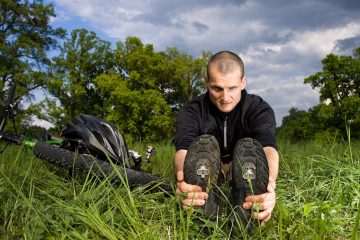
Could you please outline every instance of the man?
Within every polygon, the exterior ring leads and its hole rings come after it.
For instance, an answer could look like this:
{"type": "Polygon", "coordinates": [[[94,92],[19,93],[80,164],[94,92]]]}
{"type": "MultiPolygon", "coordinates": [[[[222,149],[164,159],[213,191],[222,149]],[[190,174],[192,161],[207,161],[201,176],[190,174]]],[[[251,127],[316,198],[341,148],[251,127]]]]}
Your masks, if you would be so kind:
{"type": "Polygon", "coordinates": [[[215,185],[220,185],[224,182],[230,183],[231,188],[230,201],[239,217],[245,225],[251,218],[259,220],[262,226],[270,220],[276,201],[275,189],[278,172],[279,159],[275,137],[275,129],[276,125],[274,113],[271,107],[258,96],[247,93],[245,89],[247,81],[244,75],[244,66],[240,57],[230,51],[221,51],[212,56],[208,63],[205,85],[208,90],[206,94],[200,96],[181,109],[177,116],[176,123],[176,132],[174,142],[176,149],[174,160],[174,167],[177,183],[176,193],[182,196],[181,204],[184,208],[195,207],[203,210],[208,218],[214,220],[221,216],[221,200],[217,194],[215,185]],[[257,211],[250,211],[256,207],[257,211]]]}

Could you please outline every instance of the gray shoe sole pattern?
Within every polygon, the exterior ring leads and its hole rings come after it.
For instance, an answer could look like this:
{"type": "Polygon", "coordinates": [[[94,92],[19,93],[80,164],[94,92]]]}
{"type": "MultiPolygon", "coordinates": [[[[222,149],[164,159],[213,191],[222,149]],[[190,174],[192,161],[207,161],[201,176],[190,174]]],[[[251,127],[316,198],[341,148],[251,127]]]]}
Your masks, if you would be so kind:
{"type": "Polygon", "coordinates": [[[261,145],[257,140],[249,138],[240,139],[235,147],[233,157],[232,175],[233,183],[231,194],[231,201],[244,226],[248,226],[248,224],[251,219],[252,210],[246,210],[241,207],[244,202],[246,197],[250,195],[257,195],[266,192],[269,178],[269,171],[266,156],[261,145]]]}
{"type": "Polygon", "coordinates": [[[217,202],[214,192],[218,179],[218,176],[220,172],[220,151],[218,143],[214,136],[205,134],[206,135],[202,135],[191,144],[189,148],[185,159],[184,166],[184,172],[185,182],[189,184],[197,185],[201,187],[203,192],[206,192],[210,195],[206,201],[205,206],[197,208],[205,212],[205,217],[209,219],[213,219],[218,217],[219,211],[219,205],[217,202]]]}

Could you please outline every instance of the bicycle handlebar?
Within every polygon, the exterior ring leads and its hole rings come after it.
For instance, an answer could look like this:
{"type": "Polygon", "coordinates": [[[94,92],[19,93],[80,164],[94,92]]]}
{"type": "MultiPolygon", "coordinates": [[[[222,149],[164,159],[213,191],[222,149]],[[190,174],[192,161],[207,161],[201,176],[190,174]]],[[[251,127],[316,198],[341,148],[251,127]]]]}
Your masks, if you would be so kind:
{"type": "Polygon", "coordinates": [[[4,132],[0,133],[0,139],[13,143],[17,144],[18,145],[22,145],[23,141],[23,136],[15,134],[8,133],[4,132]]]}

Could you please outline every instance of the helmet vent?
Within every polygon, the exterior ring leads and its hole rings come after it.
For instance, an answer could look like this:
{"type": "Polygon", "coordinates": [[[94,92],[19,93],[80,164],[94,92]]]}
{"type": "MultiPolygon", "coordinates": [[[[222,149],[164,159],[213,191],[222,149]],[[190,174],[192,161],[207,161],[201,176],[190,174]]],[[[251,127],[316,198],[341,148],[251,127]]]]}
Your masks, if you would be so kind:
{"type": "Polygon", "coordinates": [[[112,136],[113,135],[113,131],[111,131],[107,125],[103,124],[101,124],[102,129],[107,136],[112,136]]]}
{"type": "Polygon", "coordinates": [[[105,143],[101,134],[102,133],[97,132],[99,131],[93,130],[92,132],[95,137],[100,144],[102,145],[106,144],[105,143]]]}

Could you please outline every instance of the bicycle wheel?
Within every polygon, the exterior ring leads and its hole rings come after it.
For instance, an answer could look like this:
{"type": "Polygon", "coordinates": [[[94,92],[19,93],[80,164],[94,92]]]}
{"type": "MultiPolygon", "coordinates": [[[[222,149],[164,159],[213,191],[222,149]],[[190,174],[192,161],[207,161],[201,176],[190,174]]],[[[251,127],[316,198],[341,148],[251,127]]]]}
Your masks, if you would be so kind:
{"type": "Polygon", "coordinates": [[[145,172],[137,171],[117,165],[113,165],[109,162],[101,161],[90,155],[79,154],[57,146],[55,145],[50,145],[39,140],[34,146],[33,151],[34,155],[40,159],[50,162],[62,167],[82,172],[86,172],[90,171],[101,179],[108,177],[110,177],[112,182],[116,184],[121,184],[127,181],[129,185],[133,187],[147,185],[150,187],[158,188],[168,193],[172,193],[172,183],[168,180],[153,176],[145,172]],[[115,174],[116,168],[117,168],[119,174],[115,174]]]}

